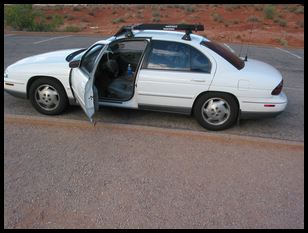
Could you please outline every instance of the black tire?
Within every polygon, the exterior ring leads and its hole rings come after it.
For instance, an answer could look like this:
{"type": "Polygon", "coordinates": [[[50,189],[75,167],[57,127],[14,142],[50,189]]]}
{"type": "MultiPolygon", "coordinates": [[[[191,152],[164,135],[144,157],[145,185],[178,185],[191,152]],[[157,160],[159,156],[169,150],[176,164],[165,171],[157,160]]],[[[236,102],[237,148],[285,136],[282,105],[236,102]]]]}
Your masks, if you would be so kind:
{"type": "Polygon", "coordinates": [[[232,126],[236,122],[238,114],[239,109],[238,104],[235,98],[231,95],[226,93],[218,92],[208,92],[197,98],[193,110],[193,114],[200,125],[209,130],[216,131],[226,129],[232,126]],[[215,119],[220,117],[220,115],[222,119],[215,119]],[[213,102],[210,101],[213,100],[213,102]]]}
{"type": "Polygon", "coordinates": [[[46,77],[42,77],[34,81],[31,85],[29,89],[29,98],[34,108],[39,112],[43,114],[50,115],[57,115],[63,112],[67,106],[68,104],[68,99],[65,91],[61,83],[58,81],[54,79],[46,77]],[[45,95],[42,100],[40,96],[41,96],[38,91],[41,88],[46,90],[41,90],[41,94],[43,92],[45,95]],[[44,102],[43,103],[39,103],[38,98],[39,99],[44,102]],[[48,107],[49,104],[53,104],[49,106],[48,107]],[[50,97],[48,93],[50,93],[50,97]]]}

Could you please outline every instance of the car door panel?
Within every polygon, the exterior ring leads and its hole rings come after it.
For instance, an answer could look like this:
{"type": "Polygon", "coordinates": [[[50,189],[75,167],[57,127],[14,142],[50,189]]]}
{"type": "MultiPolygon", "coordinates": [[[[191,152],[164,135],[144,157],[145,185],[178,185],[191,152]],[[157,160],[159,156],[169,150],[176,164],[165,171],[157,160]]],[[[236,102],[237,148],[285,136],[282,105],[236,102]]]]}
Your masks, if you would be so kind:
{"type": "Polygon", "coordinates": [[[149,50],[143,65],[138,74],[137,81],[137,94],[138,104],[142,106],[147,105],[155,105],[162,106],[191,108],[196,97],[201,93],[208,90],[215,73],[216,65],[214,61],[193,47],[183,43],[157,40],[153,40],[151,43],[151,49],[149,50]],[[206,62],[204,66],[199,62],[200,53],[202,59],[206,62]],[[195,58],[192,61],[191,57],[195,58]]]}
{"type": "Polygon", "coordinates": [[[155,70],[149,69],[140,69],[138,76],[137,91],[138,99],[138,103],[142,104],[146,104],[166,106],[170,106],[191,107],[193,103],[195,97],[200,93],[208,89],[212,78],[212,74],[199,73],[176,71],[155,70]]]}
{"type": "Polygon", "coordinates": [[[93,86],[94,78],[94,74],[97,68],[97,62],[100,57],[104,51],[102,44],[98,44],[90,48],[88,52],[84,56],[81,60],[80,66],[72,69],[70,73],[70,85],[76,99],[80,105],[91,122],[93,121],[93,116],[95,112],[98,108],[98,103],[93,102],[98,100],[97,91],[93,86]],[[87,58],[89,60],[82,60],[87,58]],[[84,66],[82,65],[84,61],[84,66]]]}
{"type": "Polygon", "coordinates": [[[89,119],[91,120],[95,110],[94,107],[94,97],[92,86],[93,80],[88,78],[87,75],[78,68],[74,68],[71,73],[71,86],[72,90],[74,93],[75,97],[89,119]]]}

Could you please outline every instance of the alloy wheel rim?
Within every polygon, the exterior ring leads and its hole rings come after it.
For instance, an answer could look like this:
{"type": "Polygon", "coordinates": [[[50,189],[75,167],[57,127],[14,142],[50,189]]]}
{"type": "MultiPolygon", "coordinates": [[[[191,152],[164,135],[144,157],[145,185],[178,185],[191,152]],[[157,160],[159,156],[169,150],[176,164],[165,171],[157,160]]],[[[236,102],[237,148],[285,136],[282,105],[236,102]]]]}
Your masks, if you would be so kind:
{"type": "Polygon", "coordinates": [[[60,102],[60,96],[56,89],[52,86],[47,84],[43,84],[38,87],[35,92],[35,100],[38,105],[43,109],[49,111],[51,111],[57,108],[60,102]]]}
{"type": "Polygon", "coordinates": [[[206,101],[203,105],[201,109],[203,119],[208,123],[212,125],[221,125],[225,123],[229,118],[231,113],[230,108],[230,104],[229,106],[228,102],[221,98],[211,98],[206,101]]]}

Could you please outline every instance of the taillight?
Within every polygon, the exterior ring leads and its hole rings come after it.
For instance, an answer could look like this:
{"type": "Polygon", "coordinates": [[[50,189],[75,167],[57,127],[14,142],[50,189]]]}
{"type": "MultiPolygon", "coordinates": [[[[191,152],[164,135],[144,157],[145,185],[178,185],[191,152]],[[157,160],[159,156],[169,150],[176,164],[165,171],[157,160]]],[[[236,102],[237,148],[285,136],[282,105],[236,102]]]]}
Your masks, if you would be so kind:
{"type": "Polygon", "coordinates": [[[281,81],[278,85],[272,92],[271,94],[274,95],[279,95],[282,90],[283,86],[283,80],[281,80],[281,81]]]}

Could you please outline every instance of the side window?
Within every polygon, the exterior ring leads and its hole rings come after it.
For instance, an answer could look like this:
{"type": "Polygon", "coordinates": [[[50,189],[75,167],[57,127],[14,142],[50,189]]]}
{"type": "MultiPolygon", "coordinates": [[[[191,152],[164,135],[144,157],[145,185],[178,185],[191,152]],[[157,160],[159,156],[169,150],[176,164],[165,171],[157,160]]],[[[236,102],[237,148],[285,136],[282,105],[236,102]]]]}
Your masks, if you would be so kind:
{"type": "Polygon", "coordinates": [[[209,73],[211,72],[211,64],[208,58],[202,53],[196,49],[191,47],[191,71],[209,73]]]}
{"type": "Polygon", "coordinates": [[[186,45],[181,43],[165,41],[152,41],[152,47],[149,55],[148,60],[147,68],[156,69],[173,70],[177,70],[190,71],[190,48],[186,45]]]}
{"type": "Polygon", "coordinates": [[[98,44],[94,46],[88,51],[86,53],[82,58],[81,64],[80,67],[85,70],[89,73],[91,73],[94,67],[95,63],[95,61],[100,52],[104,46],[103,44],[98,44]]]}

